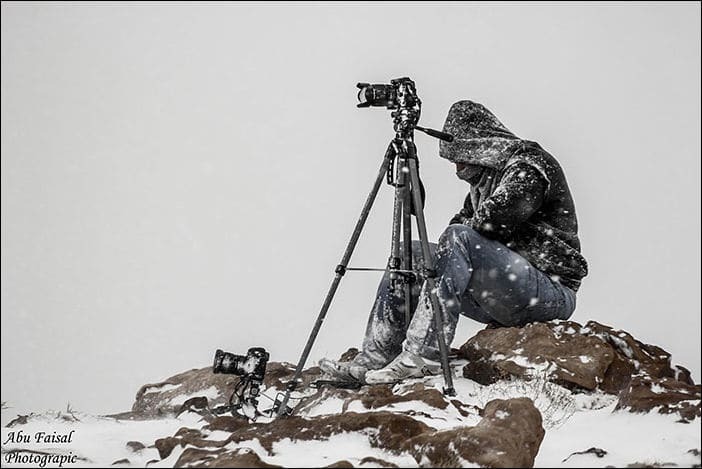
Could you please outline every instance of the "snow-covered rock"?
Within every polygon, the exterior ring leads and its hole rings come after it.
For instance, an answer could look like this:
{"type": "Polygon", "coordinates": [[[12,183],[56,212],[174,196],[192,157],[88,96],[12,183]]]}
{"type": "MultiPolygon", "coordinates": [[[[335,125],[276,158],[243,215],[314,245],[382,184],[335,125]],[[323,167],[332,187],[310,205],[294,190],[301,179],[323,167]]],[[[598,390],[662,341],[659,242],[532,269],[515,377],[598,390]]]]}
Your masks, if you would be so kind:
{"type": "MultiPolygon", "coordinates": [[[[56,466],[49,457],[75,458],[73,463],[62,466],[173,467],[549,467],[700,466],[700,390],[683,367],[671,367],[670,356],[663,349],[637,341],[628,334],[591,321],[583,327],[573,322],[560,321],[517,328],[487,329],[469,340],[451,359],[456,397],[443,396],[441,375],[411,380],[395,385],[362,386],[359,390],[309,386],[321,373],[315,366],[305,370],[298,390],[293,393],[294,415],[280,420],[265,412],[293,375],[294,365],[269,361],[258,405],[262,414],[254,422],[237,415],[215,415],[211,409],[227,401],[239,377],[213,374],[210,367],[193,369],[139,389],[131,411],[110,416],[96,417],[72,411],[18,417],[2,430],[3,467],[46,464],[56,466]],[[33,441],[38,434],[72,435],[71,443],[33,441]]],[[[349,360],[356,351],[351,349],[342,357],[349,360]]]]}
{"type": "Polygon", "coordinates": [[[640,342],[626,332],[592,321],[583,326],[573,321],[553,321],[545,323],[532,323],[523,327],[493,328],[480,331],[460,348],[459,354],[469,362],[463,369],[463,376],[483,384],[490,384],[512,377],[531,379],[540,377],[574,390],[600,390],[620,397],[618,408],[625,408],[635,412],[648,411],[655,408],[662,413],[677,412],[683,419],[690,420],[701,415],[700,401],[702,388],[694,383],[687,368],[671,365],[671,355],[660,347],[640,342]]]}

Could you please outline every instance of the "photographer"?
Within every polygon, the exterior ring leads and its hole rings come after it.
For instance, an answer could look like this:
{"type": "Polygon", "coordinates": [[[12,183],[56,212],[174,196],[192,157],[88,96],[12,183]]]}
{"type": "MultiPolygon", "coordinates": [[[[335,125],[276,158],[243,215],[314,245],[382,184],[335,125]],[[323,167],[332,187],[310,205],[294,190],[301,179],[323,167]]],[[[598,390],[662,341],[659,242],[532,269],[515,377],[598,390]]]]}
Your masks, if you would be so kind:
{"type": "MultiPolygon", "coordinates": [[[[432,248],[436,257],[437,294],[443,318],[447,345],[452,342],[460,313],[492,327],[525,325],[530,322],[569,318],[575,309],[577,292],[582,278],[587,275],[587,264],[580,251],[574,204],[563,172],[558,162],[535,142],[520,139],[503,126],[495,116],[482,105],[469,101],[459,101],[450,108],[443,131],[454,135],[454,142],[440,144],[440,156],[456,164],[456,175],[471,186],[462,208],[432,248]]],[[[414,313],[408,329],[404,320],[404,300],[401,290],[393,288],[387,272],[380,283],[368,323],[361,352],[350,362],[340,362],[324,358],[319,363],[323,371],[335,379],[375,383],[385,383],[440,373],[439,348],[428,292],[417,283],[413,284],[411,306],[414,313]]],[[[421,258],[420,247],[416,242],[413,259],[421,258]]]]}

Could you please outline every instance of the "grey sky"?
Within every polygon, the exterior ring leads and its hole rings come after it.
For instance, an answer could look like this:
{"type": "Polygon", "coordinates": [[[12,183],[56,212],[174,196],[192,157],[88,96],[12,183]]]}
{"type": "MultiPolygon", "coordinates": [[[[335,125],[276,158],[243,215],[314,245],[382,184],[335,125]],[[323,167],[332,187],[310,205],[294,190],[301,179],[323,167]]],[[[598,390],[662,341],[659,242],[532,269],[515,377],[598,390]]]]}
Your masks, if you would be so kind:
{"type": "MultiPolygon", "coordinates": [[[[356,81],[385,82],[400,75],[413,77],[423,102],[421,125],[440,128],[451,103],[467,98],[486,104],[516,135],[541,142],[564,166],[577,206],[582,245],[592,273],[584,279],[573,320],[583,323],[591,319],[631,332],[637,338],[663,347],[700,380],[700,7],[699,3],[552,5],[494,4],[360,5],[341,7],[225,4],[207,5],[14,4],[2,3],[2,399],[21,409],[63,408],[69,400],[80,411],[109,412],[129,409],[138,386],[190,368],[209,365],[216,347],[243,354],[251,346],[266,346],[274,360],[297,361],[393,132],[389,114],[381,109],[356,110],[356,81]]],[[[350,273],[343,281],[311,357],[315,359],[359,345],[379,275],[350,273]]],[[[437,157],[438,141],[417,135],[421,172],[428,194],[426,214],[430,236],[435,240],[462,203],[468,186],[456,178],[452,166],[437,157]]],[[[389,251],[392,192],[385,186],[352,260],[352,265],[384,267],[389,251]]],[[[456,344],[479,328],[462,317],[456,344]]]]}

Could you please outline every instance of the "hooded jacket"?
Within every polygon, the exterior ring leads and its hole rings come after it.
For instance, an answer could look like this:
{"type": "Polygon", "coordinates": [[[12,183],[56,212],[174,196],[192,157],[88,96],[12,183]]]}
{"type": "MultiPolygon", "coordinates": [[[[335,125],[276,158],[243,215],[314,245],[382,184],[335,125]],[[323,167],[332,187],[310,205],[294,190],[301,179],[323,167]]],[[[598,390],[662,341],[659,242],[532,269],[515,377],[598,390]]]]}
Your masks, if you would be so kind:
{"type": "Polygon", "coordinates": [[[527,259],[531,264],[551,277],[553,281],[559,282],[575,291],[579,289],[582,278],[588,274],[588,265],[581,252],[575,206],[563,171],[556,159],[535,142],[520,139],[511,132],[488,110],[480,104],[468,100],[455,103],[449,111],[443,130],[454,136],[454,142],[440,142],[440,156],[454,163],[461,163],[467,167],[458,172],[458,176],[468,181],[471,187],[461,210],[450,222],[468,225],[488,238],[498,240],[527,259]]]}

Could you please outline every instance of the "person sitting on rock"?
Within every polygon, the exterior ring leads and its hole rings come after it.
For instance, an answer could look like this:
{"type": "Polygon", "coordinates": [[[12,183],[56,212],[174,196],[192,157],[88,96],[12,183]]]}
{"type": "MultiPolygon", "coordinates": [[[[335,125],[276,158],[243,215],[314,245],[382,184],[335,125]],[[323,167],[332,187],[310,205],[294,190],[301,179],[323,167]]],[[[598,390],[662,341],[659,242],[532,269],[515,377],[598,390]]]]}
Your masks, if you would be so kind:
{"type": "MultiPolygon", "coordinates": [[[[444,323],[446,344],[452,343],[459,314],[492,326],[522,326],[531,322],[570,318],[576,306],[576,293],[588,270],[587,263],[581,253],[574,203],[563,171],[556,159],[535,142],[518,138],[481,104],[466,100],[452,104],[442,130],[455,136],[452,143],[440,142],[440,156],[455,164],[457,176],[471,186],[460,213],[454,216],[436,244],[430,244],[436,262],[437,278],[437,294],[444,323]]],[[[352,360],[343,362],[324,358],[319,362],[320,368],[334,379],[372,384],[396,382],[406,379],[441,373],[439,348],[429,293],[417,282],[413,285],[411,307],[414,312],[408,328],[404,318],[405,301],[401,289],[391,287],[390,275],[386,272],[380,283],[367,326],[361,352],[352,360]]],[[[413,259],[421,259],[421,244],[413,240],[413,259]]]]}

